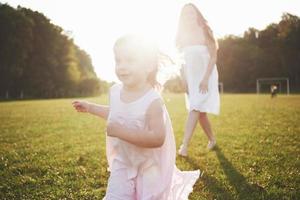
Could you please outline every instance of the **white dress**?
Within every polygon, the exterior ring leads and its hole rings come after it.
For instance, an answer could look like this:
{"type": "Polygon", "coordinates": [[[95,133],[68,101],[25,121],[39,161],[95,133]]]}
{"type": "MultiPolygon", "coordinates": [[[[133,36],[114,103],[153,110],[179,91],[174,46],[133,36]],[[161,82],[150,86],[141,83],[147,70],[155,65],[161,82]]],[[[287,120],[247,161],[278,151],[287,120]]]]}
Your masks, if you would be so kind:
{"type": "MultiPolygon", "coordinates": [[[[165,106],[163,108],[165,128],[166,132],[164,144],[160,147],[156,148],[145,148],[134,145],[114,137],[106,136],[106,153],[109,166],[110,175],[105,200],[114,200],[118,199],[127,200],[187,200],[189,195],[192,191],[194,185],[200,174],[200,170],[190,171],[181,171],[175,166],[176,154],[176,147],[174,135],[170,118],[165,106]]],[[[146,112],[151,103],[155,100],[163,98],[153,89],[149,90],[144,96],[131,103],[126,103],[121,100],[120,95],[122,84],[116,84],[110,88],[110,112],[108,118],[109,121],[116,121],[126,126],[147,129],[146,112]]]]}
{"type": "Polygon", "coordinates": [[[188,88],[188,94],[185,95],[186,102],[186,106],[189,111],[193,110],[203,112],[210,113],[218,115],[220,111],[220,100],[218,84],[218,73],[216,65],[213,66],[213,69],[209,78],[208,85],[208,92],[204,94],[199,91],[200,82],[201,82],[208,66],[210,55],[207,46],[203,45],[190,45],[192,46],[187,46],[182,49],[184,57],[185,64],[183,68],[184,72],[185,79],[187,80],[188,88]]]}

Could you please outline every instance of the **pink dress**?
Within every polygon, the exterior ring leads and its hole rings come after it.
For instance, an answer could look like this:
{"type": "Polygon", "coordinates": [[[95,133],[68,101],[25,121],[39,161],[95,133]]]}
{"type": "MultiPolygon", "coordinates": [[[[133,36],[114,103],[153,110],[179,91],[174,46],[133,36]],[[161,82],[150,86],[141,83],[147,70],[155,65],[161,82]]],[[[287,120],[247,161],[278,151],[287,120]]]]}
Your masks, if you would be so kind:
{"type": "MultiPolygon", "coordinates": [[[[106,151],[109,167],[110,175],[106,195],[104,199],[109,200],[113,199],[144,200],[186,200],[193,189],[193,187],[200,174],[200,170],[192,171],[181,171],[175,166],[176,152],[176,146],[171,121],[165,106],[164,107],[164,122],[166,130],[166,134],[164,144],[158,148],[145,148],[134,145],[114,137],[106,136],[106,151]]],[[[130,103],[124,103],[120,98],[120,92],[122,88],[122,84],[116,84],[110,88],[110,112],[107,120],[116,121],[130,127],[147,128],[146,119],[146,113],[147,109],[154,100],[163,98],[153,89],[149,90],[144,96],[130,103]]]]}

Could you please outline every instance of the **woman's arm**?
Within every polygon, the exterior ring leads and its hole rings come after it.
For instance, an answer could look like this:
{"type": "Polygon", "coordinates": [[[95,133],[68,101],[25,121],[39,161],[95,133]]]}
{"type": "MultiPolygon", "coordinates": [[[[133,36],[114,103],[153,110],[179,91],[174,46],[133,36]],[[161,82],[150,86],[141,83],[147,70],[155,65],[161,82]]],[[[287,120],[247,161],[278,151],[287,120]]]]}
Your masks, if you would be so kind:
{"type": "Polygon", "coordinates": [[[107,132],[108,136],[117,137],[132,144],[142,147],[151,148],[156,148],[162,146],[164,142],[165,136],[165,131],[163,111],[163,102],[160,100],[156,100],[151,103],[146,113],[146,118],[148,126],[148,129],[143,129],[129,128],[125,126],[115,122],[108,122],[107,132]]]}
{"type": "Polygon", "coordinates": [[[105,105],[96,104],[86,101],[79,101],[77,100],[72,102],[73,107],[79,112],[91,113],[92,114],[100,117],[104,119],[107,119],[109,112],[109,106],[105,105]]]}
{"type": "Polygon", "coordinates": [[[184,66],[181,66],[180,73],[181,79],[181,83],[185,92],[188,94],[188,86],[185,73],[184,70],[184,66]]]}
{"type": "Polygon", "coordinates": [[[210,52],[209,50],[210,54],[210,58],[206,72],[204,76],[204,78],[208,79],[210,76],[212,72],[213,68],[216,63],[217,57],[217,50],[215,48],[211,48],[210,52]]]}
{"type": "Polygon", "coordinates": [[[217,56],[217,50],[214,46],[213,48],[209,48],[210,58],[208,65],[208,66],[205,73],[203,78],[200,84],[200,91],[206,93],[208,90],[208,81],[213,69],[214,65],[216,64],[217,56]]]}

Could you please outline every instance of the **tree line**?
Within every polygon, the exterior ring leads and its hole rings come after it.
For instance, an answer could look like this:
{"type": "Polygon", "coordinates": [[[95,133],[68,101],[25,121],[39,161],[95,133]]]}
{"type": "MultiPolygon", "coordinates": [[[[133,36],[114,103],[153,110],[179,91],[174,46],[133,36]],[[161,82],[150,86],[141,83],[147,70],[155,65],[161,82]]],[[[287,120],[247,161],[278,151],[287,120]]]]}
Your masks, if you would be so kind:
{"type": "Polygon", "coordinates": [[[80,96],[87,96],[102,93],[107,87],[107,83],[99,79],[94,71],[91,59],[89,55],[75,44],[72,39],[67,36],[62,28],[51,23],[49,19],[41,13],[25,8],[18,6],[16,9],[6,4],[0,4],[0,98],[12,99],[13,98],[50,98],[80,96]]]}
{"type": "MultiPolygon", "coordinates": [[[[15,9],[6,4],[0,4],[0,99],[23,98],[50,98],[80,96],[88,96],[102,93],[107,91],[108,83],[99,79],[94,71],[90,56],[76,45],[72,39],[67,36],[62,28],[51,23],[49,19],[41,13],[19,6],[15,9]]],[[[288,13],[284,13],[279,23],[272,23],[262,30],[250,28],[241,37],[232,35],[227,36],[218,40],[219,46],[217,63],[219,74],[219,81],[223,83],[225,92],[255,92],[256,86],[256,79],[271,77],[287,77],[290,81],[291,92],[300,92],[300,17],[288,13]]],[[[165,90],[173,92],[183,92],[180,77],[176,76],[166,82],[164,86],[165,90]]]]}

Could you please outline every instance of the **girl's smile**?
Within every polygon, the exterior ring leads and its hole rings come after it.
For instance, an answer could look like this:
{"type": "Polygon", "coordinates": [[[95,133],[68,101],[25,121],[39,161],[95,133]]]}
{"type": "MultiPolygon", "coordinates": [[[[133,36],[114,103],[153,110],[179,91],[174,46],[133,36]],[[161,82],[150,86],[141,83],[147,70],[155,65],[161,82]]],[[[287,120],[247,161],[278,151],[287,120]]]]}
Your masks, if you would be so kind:
{"type": "Polygon", "coordinates": [[[149,73],[149,70],[147,70],[147,64],[141,59],[139,54],[137,50],[133,50],[132,47],[125,44],[121,45],[119,45],[115,50],[115,71],[117,76],[122,83],[126,86],[132,88],[144,83],[147,82],[147,77],[149,73]]]}
{"type": "Polygon", "coordinates": [[[118,78],[122,80],[127,79],[130,77],[130,73],[126,72],[125,73],[123,72],[117,72],[117,74],[118,78]]]}

